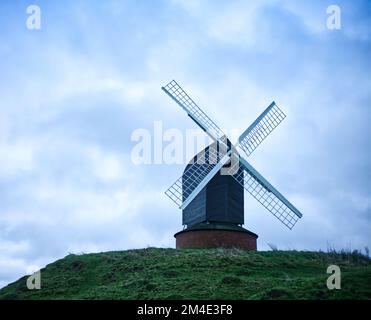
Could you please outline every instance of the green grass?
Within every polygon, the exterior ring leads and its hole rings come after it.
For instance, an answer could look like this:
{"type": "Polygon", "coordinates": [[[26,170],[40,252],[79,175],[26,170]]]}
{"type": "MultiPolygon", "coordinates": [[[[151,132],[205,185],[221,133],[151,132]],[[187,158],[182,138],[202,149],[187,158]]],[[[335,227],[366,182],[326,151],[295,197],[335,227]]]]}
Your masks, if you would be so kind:
{"type": "Polygon", "coordinates": [[[336,253],[284,251],[250,252],[234,249],[196,249],[182,250],[149,248],[145,249],[77,255],[72,254],[47,266],[41,270],[41,290],[28,290],[26,286],[26,276],[0,290],[0,299],[371,299],[371,264],[370,259],[358,253],[336,253]],[[341,290],[328,290],[326,284],[327,277],[326,270],[330,264],[337,264],[341,269],[341,290]]]}

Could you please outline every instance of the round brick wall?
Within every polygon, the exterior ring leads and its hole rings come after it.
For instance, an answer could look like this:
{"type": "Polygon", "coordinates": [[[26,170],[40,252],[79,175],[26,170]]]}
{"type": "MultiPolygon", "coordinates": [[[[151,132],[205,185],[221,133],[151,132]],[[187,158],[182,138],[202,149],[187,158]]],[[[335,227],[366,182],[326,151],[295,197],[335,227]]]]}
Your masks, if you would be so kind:
{"type": "Polygon", "coordinates": [[[247,250],[256,251],[257,249],[257,235],[247,230],[242,231],[213,229],[203,230],[198,229],[194,230],[184,230],[174,235],[176,239],[176,248],[238,248],[247,250]]]}

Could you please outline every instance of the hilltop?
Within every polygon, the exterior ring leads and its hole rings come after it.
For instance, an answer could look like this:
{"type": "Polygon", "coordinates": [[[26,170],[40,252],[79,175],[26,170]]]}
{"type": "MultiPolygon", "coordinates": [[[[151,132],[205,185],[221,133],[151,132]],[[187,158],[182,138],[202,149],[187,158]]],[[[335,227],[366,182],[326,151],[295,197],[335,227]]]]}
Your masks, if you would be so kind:
{"type": "Polygon", "coordinates": [[[371,299],[371,262],[369,258],[358,253],[337,253],[286,251],[249,252],[235,249],[196,249],[182,250],[149,248],[144,249],[75,255],[71,254],[41,269],[41,290],[28,290],[26,286],[27,275],[0,290],[0,299],[371,299]],[[326,284],[328,276],[326,269],[331,264],[337,264],[341,269],[342,277],[341,290],[328,290],[326,284]]]}

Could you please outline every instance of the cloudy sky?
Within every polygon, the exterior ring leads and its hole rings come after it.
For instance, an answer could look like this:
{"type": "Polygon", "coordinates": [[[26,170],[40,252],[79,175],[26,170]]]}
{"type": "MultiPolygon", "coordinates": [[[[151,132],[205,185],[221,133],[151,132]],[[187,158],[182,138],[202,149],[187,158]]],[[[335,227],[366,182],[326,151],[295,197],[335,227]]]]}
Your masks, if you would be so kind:
{"type": "Polygon", "coordinates": [[[197,127],[159,88],[175,78],[221,128],[243,131],[273,99],[287,113],[287,118],[261,145],[249,159],[252,165],[297,206],[304,216],[290,232],[251,197],[245,193],[245,227],[257,233],[259,250],[269,249],[268,242],[281,249],[326,250],[329,245],[349,249],[371,248],[370,86],[371,5],[366,1],[196,1],[192,0],[124,1],[8,1],[0,2],[0,287],[28,273],[30,269],[43,266],[70,253],[95,252],[152,246],[175,247],[173,234],[181,229],[181,211],[164,195],[164,191],[182,172],[184,164],[162,164],[134,165],[131,154],[136,142],[131,139],[133,131],[142,128],[153,134],[155,121],[161,121],[164,131],[175,128],[183,133],[197,127]],[[41,30],[30,30],[26,27],[27,7],[35,3],[41,8],[41,30]],[[326,8],[334,2],[341,8],[341,30],[328,30],[326,8]]]}

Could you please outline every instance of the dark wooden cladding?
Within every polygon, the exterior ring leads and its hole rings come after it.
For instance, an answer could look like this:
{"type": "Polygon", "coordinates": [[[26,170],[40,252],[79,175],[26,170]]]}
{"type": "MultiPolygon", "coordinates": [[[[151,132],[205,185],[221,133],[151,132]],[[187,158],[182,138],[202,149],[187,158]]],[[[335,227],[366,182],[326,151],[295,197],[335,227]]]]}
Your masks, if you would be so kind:
{"type": "Polygon", "coordinates": [[[206,188],[203,188],[200,192],[193,200],[183,211],[183,225],[189,225],[189,226],[205,221],[206,203],[206,188]]]}
{"type": "MultiPolygon", "coordinates": [[[[244,224],[244,189],[231,175],[221,175],[219,171],[192,201],[183,211],[183,225],[191,226],[201,222],[209,221],[210,222],[225,222],[237,224],[244,224]]],[[[211,147],[215,147],[215,143],[214,143],[194,157],[188,166],[186,167],[185,172],[191,164],[196,162],[197,157],[201,155],[206,155],[206,160],[208,160],[208,149],[211,147]]],[[[184,176],[183,181],[183,188],[187,187],[185,184],[189,177],[184,176]]],[[[201,166],[206,164],[194,164],[201,166]]]]}

